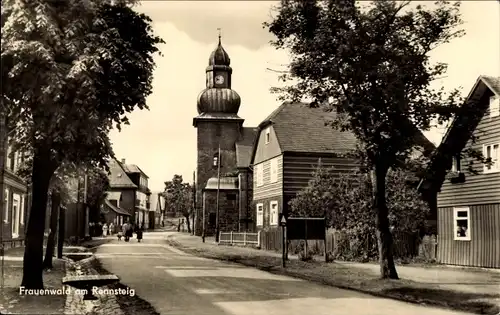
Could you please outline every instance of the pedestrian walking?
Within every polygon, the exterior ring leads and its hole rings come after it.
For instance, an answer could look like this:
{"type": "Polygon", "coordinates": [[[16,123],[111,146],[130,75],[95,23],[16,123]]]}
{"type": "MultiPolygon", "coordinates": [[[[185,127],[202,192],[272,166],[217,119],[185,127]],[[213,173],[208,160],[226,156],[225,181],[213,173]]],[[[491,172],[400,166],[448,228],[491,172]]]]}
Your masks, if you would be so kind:
{"type": "Polygon", "coordinates": [[[115,232],[115,226],[113,222],[111,222],[109,226],[109,235],[113,235],[115,232]]]}
{"type": "Polygon", "coordinates": [[[108,233],[108,226],[105,222],[102,228],[102,233],[104,237],[106,237],[108,233]]]}
{"type": "Polygon", "coordinates": [[[143,227],[138,227],[136,231],[137,239],[139,243],[140,243],[143,237],[143,227]]]}
{"type": "Polygon", "coordinates": [[[126,223],[122,225],[122,232],[126,242],[130,241],[129,240],[128,237],[128,223],[126,223]]]}

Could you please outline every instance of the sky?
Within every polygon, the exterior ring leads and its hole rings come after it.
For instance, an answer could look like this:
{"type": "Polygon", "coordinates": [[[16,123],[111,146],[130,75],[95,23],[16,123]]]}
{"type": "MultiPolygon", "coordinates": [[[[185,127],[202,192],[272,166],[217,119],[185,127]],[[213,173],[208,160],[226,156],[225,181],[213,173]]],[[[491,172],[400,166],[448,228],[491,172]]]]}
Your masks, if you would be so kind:
{"type": "MultiPolygon", "coordinates": [[[[210,53],[216,48],[218,39],[218,28],[222,28],[222,43],[231,58],[232,76],[232,88],[242,97],[239,116],[245,119],[244,126],[256,126],[271,112],[280,105],[276,95],[269,92],[270,87],[279,86],[278,78],[279,74],[268,69],[284,70],[290,58],[285,51],[276,49],[269,44],[272,34],[262,27],[262,23],[270,20],[275,13],[270,9],[278,3],[272,1],[142,1],[136,10],[152,17],[154,32],[166,42],[160,48],[163,56],[155,55],[156,68],[154,72],[153,93],[146,99],[150,110],[137,110],[128,115],[130,125],[124,126],[120,132],[113,130],[110,135],[116,157],[137,165],[149,176],[149,187],[154,191],[163,191],[165,181],[171,180],[175,174],[183,175],[184,181],[192,182],[196,164],[196,130],[192,124],[193,117],[197,116],[196,103],[198,94],[205,88],[205,71],[210,53]]],[[[448,63],[448,70],[445,78],[434,82],[436,87],[444,86],[447,90],[462,87],[463,96],[467,95],[479,75],[500,76],[500,4],[495,1],[463,1],[461,9],[466,35],[434,50],[430,60],[448,63]]],[[[435,144],[439,144],[445,127],[438,127],[424,134],[435,144]]],[[[424,4],[432,6],[432,2],[413,1],[411,5],[424,4]]]]}

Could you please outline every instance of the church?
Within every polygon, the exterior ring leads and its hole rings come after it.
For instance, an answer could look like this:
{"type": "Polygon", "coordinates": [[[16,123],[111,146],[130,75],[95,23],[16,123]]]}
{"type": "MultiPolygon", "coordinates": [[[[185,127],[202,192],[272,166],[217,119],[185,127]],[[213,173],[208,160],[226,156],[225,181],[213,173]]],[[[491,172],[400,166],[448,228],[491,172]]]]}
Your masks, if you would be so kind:
{"type": "Polygon", "coordinates": [[[244,119],[238,116],[241,100],[237,92],[231,89],[231,83],[232,70],[229,56],[222,46],[220,34],[217,48],[211,53],[206,71],[206,88],[199,94],[197,102],[198,116],[193,119],[193,125],[197,130],[197,157],[195,209],[195,234],[201,236],[204,232],[206,236],[215,235],[218,221],[220,231],[253,231],[255,227],[255,216],[252,205],[252,173],[250,161],[257,128],[243,127],[244,119]],[[219,215],[217,218],[217,202],[219,210],[219,215]]]}

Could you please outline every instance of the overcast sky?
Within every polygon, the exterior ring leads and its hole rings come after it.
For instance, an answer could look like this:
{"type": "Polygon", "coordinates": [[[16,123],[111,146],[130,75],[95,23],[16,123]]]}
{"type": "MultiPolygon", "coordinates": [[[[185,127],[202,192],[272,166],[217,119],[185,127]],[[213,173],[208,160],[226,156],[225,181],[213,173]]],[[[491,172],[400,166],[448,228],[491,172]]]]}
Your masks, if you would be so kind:
{"type": "MultiPolygon", "coordinates": [[[[233,71],[232,88],[240,94],[242,101],[239,116],[245,119],[245,126],[257,126],[279,103],[274,95],[269,92],[269,87],[278,85],[277,74],[265,68],[281,69],[280,65],[289,63],[287,54],[270,46],[271,34],[262,28],[262,23],[272,17],[271,7],[277,2],[255,1],[143,1],[137,10],[152,17],[154,30],[167,43],[161,46],[163,57],[155,56],[157,67],[154,73],[153,92],[148,99],[150,110],[136,111],[128,116],[132,124],[110,134],[117,159],[125,158],[127,163],[136,164],[150,177],[149,186],[153,191],[163,190],[165,181],[170,180],[174,174],[181,174],[186,181],[191,181],[196,165],[196,132],[191,119],[197,115],[196,104],[197,96],[205,87],[205,69],[208,64],[208,57],[217,44],[218,28],[222,28],[222,42],[231,59],[233,71]]],[[[435,83],[449,89],[461,86],[466,96],[480,74],[500,76],[500,6],[498,1],[464,1],[462,7],[465,36],[435,50],[432,55],[434,61],[447,62],[449,66],[447,77],[435,83]]],[[[437,144],[441,139],[443,130],[439,128],[427,133],[430,140],[437,144]]],[[[430,1],[421,4],[432,5],[430,1]]]]}

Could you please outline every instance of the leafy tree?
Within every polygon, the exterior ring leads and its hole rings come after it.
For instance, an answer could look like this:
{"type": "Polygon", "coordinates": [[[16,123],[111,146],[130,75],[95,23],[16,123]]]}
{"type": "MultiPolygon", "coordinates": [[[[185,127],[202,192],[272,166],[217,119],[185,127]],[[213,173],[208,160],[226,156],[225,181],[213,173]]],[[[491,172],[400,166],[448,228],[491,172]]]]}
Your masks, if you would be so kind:
{"type": "Polygon", "coordinates": [[[192,186],[188,183],[184,183],[183,180],[182,175],[175,174],[171,181],[165,182],[165,189],[163,193],[165,200],[165,209],[173,209],[177,215],[177,213],[181,213],[185,217],[187,225],[188,231],[191,234],[190,218],[193,213],[193,190],[192,186]]]}
{"type": "Polygon", "coordinates": [[[442,90],[433,90],[429,84],[446,72],[446,64],[440,63],[434,65],[429,62],[429,52],[436,47],[464,34],[456,28],[462,23],[459,11],[459,3],[451,4],[444,1],[438,1],[435,8],[427,8],[419,5],[412,9],[408,7],[409,1],[380,0],[363,7],[352,0],[306,1],[299,2],[283,0],[277,9],[278,14],[271,22],[264,25],[277,37],[273,44],[278,48],[287,48],[292,56],[289,73],[283,76],[283,80],[295,79],[297,83],[274,91],[283,93],[283,99],[300,100],[304,95],[312,100],[311,106],[320,106],[337,111],[338,116],[331,126],[353,132],[360,142],[363,163],[370,172],[373,188],[372,205],[376,212],[375,223],[377,233],[381,278],[398,279],[392,252],[393,239],[390,231],[386,195],[386,177],[389,169],[400,161],[406,161],[415,144],[418,129],[427,130],[436,117],[444,121],[457,112],[457,104],[461,102],[457,89],[448,94],[442,90]]]}
{"type": "MultiPolygon", "coordinates": [[[[368,174],[359,172],[347,173],[340,173],[334,168],[317,167],[307,187],[302,190],[290,203],[292,215],[302,216],[325,217],[329,227],[345,231],[360,243],[364,243],[375,235],[375,228],[372,223],[376,216],[372,203],[373,188],[372,183],[368,174]]],[[[387,181],[387,194],[389,223],[394,233],[407,235],[414,234],[424,227],[426,216],[429,211],[429,207],[421,198],[417,190],[406,183],[412,174],[400,169],[395,169],[388,172],[387,181]]],[[[364,252],[358,253],[365,258],[373,258],[378,254],[369,248],[364,252]]]]}
{"type": "Polygon", "coordinates": [[[42,272],[42,253],[44,222],[50,179],[64,161],[107,168],[107,159],[113,154],[108,135],[110,129],[115,125],[119,130],[122,123],[128,124],[126,114],[137,108],[146,109],[146,98],[151,92],[152,73],[154,67],[153,54],[158,51],[157,45],[163,41],[152,34],[151,21],[147,16],[135,12],[131,7],[134,1],[91,0],[87,1],[5,0],[2,4],[2,70],[2,104],[7,110],[7,121],[16,148],[29,146],[33,152],[32,185],[33,195],[27,230],[22,286],[31,289],[43,289],[42,272]]]}

